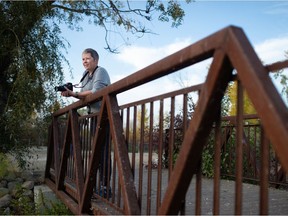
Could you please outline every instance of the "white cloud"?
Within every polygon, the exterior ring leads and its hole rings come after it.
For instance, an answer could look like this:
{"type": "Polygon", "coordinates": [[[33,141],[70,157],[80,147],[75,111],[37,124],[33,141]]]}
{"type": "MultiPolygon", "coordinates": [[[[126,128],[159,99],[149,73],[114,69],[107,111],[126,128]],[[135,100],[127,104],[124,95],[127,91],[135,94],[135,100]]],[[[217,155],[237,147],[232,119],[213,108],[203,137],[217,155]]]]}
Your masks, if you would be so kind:
{"type": "Polygon", "coordinates": [[[149,47],[133,46],[125,47],[122,52],[121,50],[121,55],[117,55],[118,61],[119,60],[134,67],[135,71],[143,68],[177,51],[191,44],[191,39],[187,38],[188,39],[176,40],[175,42],[162,47],[149,47]]]}
{"type": "Polygon", "coordinates": [[[288,52],[288,35],[282,37],[270,39],[265,41],[260,44],[256,44],[255,47],[255,49],[259,57],[264,63],[264,64],[268,64],[278,61],[280,61],[288,58],[286,57],[285,59],[285,51],[288,52]]]}
{"type": "MultiPolygon", "coordinates": [[[[275,38],[268,40],[264,41],[264,42],[255,46],[255,49],[258,55],[261,60],[265,65],[280,61],[286,60],[288,58],[287,54],[288,50],[288,34],[287,36],[275,38]]],[[[280,84],[280,79],[276,79],[271,75],[272,80],[278,91],[280,95],[283,87],[281,83],[280,84]]],[[[287,76],[288,76],[288,70],[286,69],[282,72],[287,76]]],[[[284,100],[287,105],[287,101],[284,100]]]]}
{"type": "Polygon", "coordinates": [[[278,2],[278,4],[273,5],[268,9],[267,9],[265,13],[268,14],[278,15],[279,14],[287,14],[288,12],[288,3],[283,1],[284,2],[278,2]]]}

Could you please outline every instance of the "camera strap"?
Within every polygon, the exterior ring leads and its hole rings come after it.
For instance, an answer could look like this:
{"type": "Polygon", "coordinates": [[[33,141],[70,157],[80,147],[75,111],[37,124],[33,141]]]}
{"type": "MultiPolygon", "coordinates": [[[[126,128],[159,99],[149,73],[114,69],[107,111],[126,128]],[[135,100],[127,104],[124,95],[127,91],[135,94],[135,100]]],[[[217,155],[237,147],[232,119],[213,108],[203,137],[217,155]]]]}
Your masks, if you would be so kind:
{"type": "MultiPolygon", "coordinates": [[[[77,87],[79,84],[82,83],[82,81],[85,79],[85,77],[89,74],[89,71],[87,70],[86,73],[83,75],[83,77],[81,78],[80,82],[77,84],[74,85],[74,87],[79,88],[79,87],[77,87]]],[[[93,77],[94,72],[97,70],[98,66],[97,65],[92,74],[93,77]]],[[[80,87],[81,88],[81,87],[80,87]]]]}
{"type": "Polygon", "coordinates": [[[84,80],[87,75],[88,75],[89,71],[86,71],[86,72],[81,79],[79,83],[80,83],[84,80]]]}

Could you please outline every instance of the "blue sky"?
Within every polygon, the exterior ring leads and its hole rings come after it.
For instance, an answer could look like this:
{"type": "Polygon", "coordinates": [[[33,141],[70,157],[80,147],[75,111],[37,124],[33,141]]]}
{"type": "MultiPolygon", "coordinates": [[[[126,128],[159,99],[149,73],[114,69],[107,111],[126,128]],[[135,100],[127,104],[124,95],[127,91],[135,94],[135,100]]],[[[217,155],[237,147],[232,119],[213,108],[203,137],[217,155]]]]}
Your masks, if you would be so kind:
{"type": "MultiPolygon", "coordinates": [[[[92,25],[83,24],[83,32],[70,31],[63,27],[63,36],[71,45],[66,56],[72,68],[73,77],[70,76],[67,69],[65,81],[71,81],[77,84],[81,78],[83,71],[81,56],[82,51],[88,47],[94,48],[99,52],[100,58],[99,65],[107,69],[110,75],[112,83],[117,81],[181,49],[230,25],[234,25],[242,28],[246,34],[261,60],[265,62],[266,64],[285,59],[284,52],[288,50],[288,1],[198,1],[188,4],[182,2],[186,14],[182,25],[177,28],[172,28],[170,23],[159,22],[156,18],[145,26],[156,34],[148,34],[139,39],[121,32],[122,36],[127,39],[127,45],[118,34],[110,36],[111,41],[111,45],[119,49],[120,54],[112,54],[103,48],[106,46],[104,38],[104,31],[99,27],[92,25]]],[[[118,97],[119,104],[127,103],[132,97],[136,100],[177,89],[179,89],[179,76],[185,81],[184,85],[190,85],[197,84],[204,81],[207,69],[209,62],[205,62],[193,68],[188,69],[180,74],[173,74],[154,82],[126,93],[118,97]],[[159,89],[159,83],[163,86],[159,89]]],[[[135,0],[134,4],[142,4],[143,2],[135,0]]]]}

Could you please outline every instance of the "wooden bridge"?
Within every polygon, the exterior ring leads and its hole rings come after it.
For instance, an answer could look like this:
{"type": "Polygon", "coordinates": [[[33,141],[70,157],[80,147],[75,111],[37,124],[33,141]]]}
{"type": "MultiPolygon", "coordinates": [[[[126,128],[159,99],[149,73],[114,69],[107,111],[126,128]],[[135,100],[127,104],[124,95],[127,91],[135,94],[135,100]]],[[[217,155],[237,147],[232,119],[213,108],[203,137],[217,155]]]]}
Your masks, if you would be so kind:
{"type": "Polygon", "coordinates": [[[47,162],[45,174],[45,182],[69,208],[75,214],[124,214],[128,215],[141,214],[191,214],[186,208],[187,204],[193,206],[192,214],[203,214],[201,201],[204,166],[210,165],[213,181],[211,210],[213,214],[224,214],[219,204],[224,192],[221,189],[221,178],[231,179],[235,182],[232,213],[243,215],[243,181],[260,185],[259,195],[256,201],[259,207],[258,214],[268,214],[270,201],[268,191],[269,187],[287,188],[286,172],[288,171],[288,109],[269,76],[271,72],[278,71],[288,67],[288,61],[280,61],[270,65],[263,65],[241,28],[230,26],[161,60],[103,89],[54,113],[49,135],[47,162]],[[129,104],[119,105],[116,96],[139,86],[208,59],[212,60],[205,82],[196,86],[192,86],[138,101],[132,98],[129,104]],[[223,99],[227,88],[231,82],[237,82],[237,116],[226,116],[221,112],[223,99]],[[78,115],[86,105],[97,100],[102,100],[101,112],[91,115],[78,115]],[[246,91],[257,112],[252,115],[245,115],[243,98],[244,91],[246,91]],[[102,194],[103,182],[107,193],[102,194]]]}

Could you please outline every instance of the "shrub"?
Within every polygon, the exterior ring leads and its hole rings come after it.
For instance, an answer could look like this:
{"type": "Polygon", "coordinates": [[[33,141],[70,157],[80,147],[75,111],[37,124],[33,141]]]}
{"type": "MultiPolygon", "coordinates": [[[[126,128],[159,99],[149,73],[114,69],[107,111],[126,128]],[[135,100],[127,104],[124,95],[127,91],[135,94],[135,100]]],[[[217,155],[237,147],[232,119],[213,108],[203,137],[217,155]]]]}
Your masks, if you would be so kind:
{"type": "Polygon", "coordinates": [[[3,177],[7,175],[8,171],[7,166],[8,168],[8,160],[6,155],[2,153],[0,153],[0,179],[4,178],[3,177]]]}

